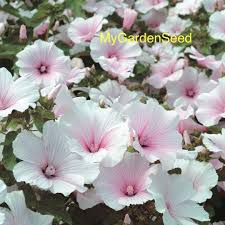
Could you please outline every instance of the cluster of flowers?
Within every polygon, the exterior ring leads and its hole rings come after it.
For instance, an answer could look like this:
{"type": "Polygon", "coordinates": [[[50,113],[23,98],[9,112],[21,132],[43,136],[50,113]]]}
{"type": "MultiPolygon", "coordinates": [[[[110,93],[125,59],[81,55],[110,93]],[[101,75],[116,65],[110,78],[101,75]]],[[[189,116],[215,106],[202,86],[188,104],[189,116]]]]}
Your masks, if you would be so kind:
{"type": "MultiPolygon", "coordinates": [[[[225,13],[223,0],[186,0],[170,3],[166,0],[145,0],[131,1],[115,0],[95,1],[89,0],[82,6],[91,16],[87,18],[67,16],[71,21],[62,25],[57,20],[52,29],[48,19],[33,29],[35,36],[40,37],[17,54],[15,66],[19,74],[12,75],[4,66],[0,70],[0,119],[3,124],[16,112],[24,113],[39,106],[41,97],[55,104],[51,110],[55,118],[44,123],[42,132],[37,131],[35,124],[29,129],[18,127],[14,129],[21,130],[13,142],[13,153],[18,160],[12,171],[16,182],[24,182],[39,189],[68,196],[75,192],[80,209],[86,209],[102,203],[117,211],[131,205],[140,205],[154,200],[156,210],[163,215],[163,224],[168,225],[193,225],[201,221],[210,222],[209,214],[204,208],[204,203],[212,197],[212,188],[216,187],[225,191],[225,180],[218,181],[218,171],[223,171],[225,156],[225,127],[223,121],[225,117],[225,80],[222,76],[225,72],[225,54],[203,56],[194,46],[182,47],[159,43],[149,46],[131,42],[112,44],[108,42],[100,43],[99,32],[108,32],[115,35],[125,31],[141,32],[137,22],[144,23],[151,32],[165,32],[178,35],[194,25],[190,19],[183,19],[197,14],[199,10],[204,10],[209,14],[208,33],[216,41],[225,42],[225,13]],[[86,67],[81,58],[71,56],[88,51],[90,59],[108,79],[96,87],[89,85],[81,85],[84,80],[97,76],[95,68],[86,67]],[[144,74],[142,82],[134,82],[136,75],[134,71],[137,64],[149,68],[149,73],[144,74]],[[113,28],[109,18],[114,13],[123,20],[122,28],[113,28]],[[68,45],[70,56],[66,55],[57,45],[60,41],[68,45]],[[47,41],[40,38],[51,29],[58,33],[48,36],[47,41]],[[132,91],[132,84],[141,88],[132,91]],[[220,131],[213,133],[212,127],[216,127],[220,131]],[[200,154],[207,155],[207,158],[199,159],[200,154]],[[77,91],[87,97],[76,96],[77,91]],[[147,84],[148,90],[144,90],[147,84]]],[[[5,183],[0,181],[0,203],[6,203],[0,209],[0,224],[5,225],[50,225],[53,221],[53,215],[42,215],[27,208],[23,192],[18,190],[8,191],[5,183]]],[[[0,28],[2,36],[7,28],[8,14],[1,16],[0,28]]],[[[27,42],[27,29],[25,25],[20,26],[20,40],[27,42]]],[[[3,144],[8,130],[0,136],[3,144]]],[[[51,1],[50,4],[61,4],[65,1],[51,1]]],[[[0,1],[3,7],[5,1],[0,1]]]]}

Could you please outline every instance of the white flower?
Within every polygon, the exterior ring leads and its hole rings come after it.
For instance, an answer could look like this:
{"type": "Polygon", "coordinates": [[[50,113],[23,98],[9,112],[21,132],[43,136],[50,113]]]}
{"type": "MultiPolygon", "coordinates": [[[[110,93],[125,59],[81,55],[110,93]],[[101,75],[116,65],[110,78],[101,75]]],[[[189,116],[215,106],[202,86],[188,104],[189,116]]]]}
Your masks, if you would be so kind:
{"type": "Polygon", "coordinates": [[[26,207],[26,205],[24,195],[22,191],[13,191],[15,192],[8,193],[6,197],[5,203],[8,205],[9,209],[5,208],[0,208],[0,217],[1,215],[4,217],[2,223],[0,223],[2,225],[51,225],[53,221],[53,216],[47,215],[41,215],[40,213],[32,211],[26,207]]]}
{"type": "Polygon", "coordinates": [[[9,115],[14,110],[21,111],[19,112],[24,112],[30,106],[34,108],[36,106],[35,101],[39,100],[39,94],[38,90],[37,85],[33,82],[27,77],[23,77],[16,79],[18,80],[13,81],[13,78],[10,72],[5,68],[0,68],[0,117],[5,117],[9,115]]]}
{"type": "Polygon", "coordinates": [[[64,114],[61,118],[60,121],[61,126],[65,129],[66,133],[74,140],[73,151],[82,156],[86,160],[90,162],[94,162],[101,163],[105,166],[114,166],[121,161],[126,150],[129,144],[130,138],[130,134],[127,121],[124,120],[120,113],[110,108],[101,108],[95,103],[91,101],[78,101],[73,109],[64,114]]]}
{"type": "Polygon", "coordinates": [[[22,161],[15,165],[13,172],[15,177],[18,182],[24,181],[32,185],[35,185],[44,190],[49,190],[53,193],[61,193],[67,196],[72,192],[76,190],[83,192],[87,189],[83,184],[90,183],[98,176],[99,172],[98,165],[84,161],[76,154],[71,152],[72,147],[70,146],[71,142],[64,134],[56,122],[49,121],[44,124],[43,131],[43,137],[39,138],[30,132],[24,130],[23,132],[19,134],[13,144],[14,153],[16,157],[22,160],[22,161]]]}
{"type": "Polygon", "coordinates": [[[209,30],[210,36],[214,38],[215,39],[225,41],[225,25],[223,21],[225,20],[225,10],[219,12],[217,11],[210,16],[209,21],[209,30]]]}
{"type": "Polygon", "coordinates": [[[163,214],[163,221],[164,225],[198,225],[192,219],[200,221],[209,221],[208,212],[204,211],[203,207],[199,205],[195,202],[191,200],[196,193],[191,182],[184,177],[180,175],[169,175],[165,172],[159,167],[157,173],[151,177],[152,183],[148,190],[152,194],[155,201],[156,210],[163,214]]]}
{"type": "Polygon", "coordinates": [[[182,172],[181,174],[188,180],[192,181],[193,188],[197,191],[195,195],[192,198],[192,200],[201,203],[212,197],[212,193],[210,189],[211,189],[217,185],[218,180],[218,176],[213,166],[209,163],[201,162],[194,160],[185,160],[179,159],[181,160],[176,160],[174,167],[175,168],[181,168],[182,172]]]}

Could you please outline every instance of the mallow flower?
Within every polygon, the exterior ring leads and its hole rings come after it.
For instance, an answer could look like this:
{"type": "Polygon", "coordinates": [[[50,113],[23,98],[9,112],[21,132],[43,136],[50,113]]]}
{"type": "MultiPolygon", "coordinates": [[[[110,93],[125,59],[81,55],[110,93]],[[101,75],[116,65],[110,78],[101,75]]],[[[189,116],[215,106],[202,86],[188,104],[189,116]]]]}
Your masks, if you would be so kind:
{"type": "Polygon", "coordinates": [[[78,203],[80,208],[84,210],[86,210],[86,209],[94,207],[94,206],[103,202],[99,196],[97,195],[96,190],[97,189],[92,188],[83,193],[77,192],[76,195],[77,204],[78,203]]]}
{"type": "Polygon", "coordinates": [[[183,73],[183,69],[185,65],[185,62],[183,58],[179,58],[177,57],[179,56],[175,55],[170,58],[171,59],[166,60],[162,60],[151,66],[152,73],[151,76],[146,79],[146,82],[153,86],[154,87],[159,89],[160,88],[164,87],[167,83],[169,81],[175,81],[180,79],[183,73]]]}
{"type": "Polygon", "coordinates": [[[127,78],[133,75],[133,69],[138,60],[135,58],[141,55],[142,51],[140,47],[137,42],[130,42],[126,41],[126,37],[121,37],[122,30],[115,28],[113,28],[101,33],[99,37],[93,38],[90,45],[91,53],[90,53],[93,60],[101,65],[101,66],[105,71],[109,72],[110,76],[117,77],[122,81],[127,78]],[[117,39],[114,44],[112,36],[117,39]],[[120,42],[118,38],[120,34],[120,42]]]}
{"type": "Polygon", "coordinates": [[[225,19],[225,10],[221,11],[217,11],[212,14],[209,19],[209,24],[208,28],[210,36],[217,40],[220,40],[225,41],[225,24],[223,22],[225,19]]]}
{"type": "Polygon", "coordinates": [[[33,109],[36,105],[35,102],[39,99],[39,95],[38,88],[35,82],[30,81],[28,77],[22,77],[15,80],[13,80],[13,78],[11,74],[7,69],[3,67],[4,68],[0,68],[0,118],[5,117],[12,113],[13,109],[20,112],[24,112],[27,108],[32,107],[33,109]]]}
{"type": "Polygon", "coordinates": [[[151,10],[153,9],[158,10],[163,8],[167,6],[168,4],[168,0],[138,0],[137,2],[136,0],[135,6],[136,10],[142,13],[146,13],[151,10]]]}
{"type": "Polygon", "coordinates": [[[223,9],[224,9],[224,1],[222,0],[203,0],[203,3],[202,1],[205,10],[209,13],[211,13],[217,10],[219,11],[223,9]]]}
{"type": "Polygon", "coordinates": [[[225,118],[225,79],[223,78],[222,77],[219,81],[217,86],[212,90],[208,93],[204,93],[198,96],[197,102],[198,108],[196,112],[196,116],[199,122],[206,126],[210,126],[218,124],[218,123],[221,118],[225,118]]]}
{"type": "Polygon", "coordinates": [[[202,5],[202,0],[183,0],[182,2],[178,2],[175,7],[175,12],[180,15],[185,15],[196,14],[198,12],[202,5]]]}
{"type": "Polygon", "coordinates": [[[76,106],[62,116],[60,120],[60,125],[65,131],[74,141],[73,149],[72,150],[84,158],[87,162],[94,162],[101,163],[105,166],[114,166],[122,160],[124,153],[125,153],[130,142],[130,134],[128,125],[127,121],[123,118],[121,114],[113,109],[109,108],[100,108],[97,103],[90,101],[77,102],[76,106]]]}
{"type": "Polygon", "coordinates": [[[132,102],[133,101],[140,99],[140,97],[144,95],[138,92],[128,90],[126,86],[124,85],[119,84],[117,81],[113,80],[108,80],[105,82],[100,84],[98,88],[91,88],[89,92],[90,99],[96,102],[102,103],[107,106],[111,106],[114,104],[119,104],[123,106],[132,102]]]}
{"type": "Polygon", "coordinates": [[[216,82],[208,79],[206,75],[203,73],[199,73],[195,68],[191,67],[185,67],[182,77],[177,81],[172,81],[167,83],[166,87],[167,91],[167,101],[170,105],[171,106],[176,106],[174,107],[181,106],[186,107],[190,106],[194,109],[198,108],[197,107],[197,100],[198,96],[202,93],[207,93],[212,90],[216,86],[216,82]]]}
{"type": "Polygon", "coordinates": [[[217,157],[217,158],[221,158],[220,157],[225,160],[225,129],[224,127],[221,131],[221,133],[216,134],[212,134],[204,133],[202,134],[203,138],[203,143],[207,148],[210,151],[214,153],[217,157]]]}
{"type": "Polygon", "coordinates": [[[196,160],[192,160],[178,159],[175,163],[174,168],[180,168],[182,172],[181,173],[186,179],[191,181],[194,189],[196,190],[196,194],[192,197],[192,200],[197,202],[200,203],[204,202],[208,199],[212,197],[212,194],[211,189],[217,185],[218,180],[218,176],[212,164],[205,162],[200,162],[196,160]]]}
{"type": "Polygon", "coordinates": [[[148,161],[141,157],[141,155],[137,153],[131,153],[127,152],[124,157],[123,161],[114,167],[110,168],[102,167],[100,174],[98,178],[94,183],[96,190],[97,195],[101,198],[106,205],[115,210],[120,210],[126,206],[141,204],[153,199],[147,191],[151,183],[149,176],[152,172],[150,167],[148,161]]]}
{"type": "Polygon", "coordinates": [[[167,111],[156,101],[149,99],[146,104],[137,101],[130,104],[124,109],[124,114],[128,117],[130,126],[133,131],[134,140],[133,143],[133,147],[139,152],[143,155],[151,162],[169,157],[172,154],[177,152],[181,150],[182,142],[182,138],[177,129],[179,118],[175,111],[167,111]]]}
{"type": "Polygon", "coordinates": [[[0,213],[3,218],[0,224],[3,225],[52,225],[53,219],[55,217],[48,215],[43,215],[37,212],[31,211],[31,210],[27,208],[24,195],[22,191],[13,191],[15,192],[8,193],[6,196],[5,202],[9,208],[10,209],[6,208],[0,207],[0,213]]]}
{"type": "Polygon", "coordinates": [[[65,82],[66,79],[71,70],[70,58],[67,56],[65,56],[62,50],[55,46],[53,42],[48,42],[41,40],[37,40],[31,45],[26,46],[21,52],[20,51],[17,55],[18,60],[17,60],[16,64],[19,68],[19,72],[21,76],[25,76],[30,75],[32,80],[36,81],[41,89],[51,87],[55,87],[57,84],[65,82]]]}
{"type": "Polygon", "coordinates": [[[55,106],[54,104],[53,111],[56,117],[60,117],[61,116],[72,109],[75,105],[75,103],[82,102],[86,101],[86,98],[82,97],[76,97],[76,98],[72,96],[66,85],[62,85],[60,88],[60,89],[56,95],[55,99],[54,100],[55,106]]]}
{"type": "Polygon", "coordinates": [[[104,16],[98,15],[94,15],[93,17],[89,17],[89,18],[85,20],[85,19],[80,17],[76,17],[74,21],[69,25],[68,31],[68,35],[71,40],[76,44],[83,44],[87,43],[87,45],[102,28],[103,24],[107,23],[107,20],[102,17],[104,16]]]}
{"type": "Polygon", "coordinates": [[[178,35],[185,31],[186,28],[190,27],[192,23],[191,20],[184,20],[177,16],[169,16],[164,23],[161,24],[159,28],[160,32],[165,33],[167,33],[171,35],[178,35]]]}
{"type": "Polygon", "coordinates": [[[149,13],[144,14],[141,18],[145,23],[149,30],[155,31],[159,31],[159,28],[161,24],[165,22],[167,17],[167,13],[166,10],[162,9],[163,10],[157,10],[153,9],[148,12],[149,13]]]}
{"type": "Polygon", "coordinates": [[[30,132],[25,130],[21,132],[13,143],[13,151],[15,156],[22,161],[15,165],[13,171],[15,179],[19,182],[23,181],[32,185],[39,187],[40,189],[49,190],[53,193],[61,193],[66,196],[76,190],[83,192],[88,189],[83,184],[89,184],[95,180],[99,173],[98,165],[83,160],[76,154],[71,151],[71,141],[64,135],[63,130],[59,128],[57,122],[49,121],[44,124],[43,131],[43,135],[41,138],[36,136],[30,132]]]}
{"type": "Polygon", "coordinates": [[[163,214],[163,221],[164,225],[188,225],[186,224],[194,225],[198,224],[193,220],[202,221],[209,221],[209,216],[202,206],[199,205],[195,202],[191,200],[196,193],[191,182],[185,177],[181,175],[170,175],[166,172],[162,170],[160,166],[159,167],[157,173],[152,176],[151,175],[152,183],[148,190],[152,195],[155,202],[156,209],[158,212],[163,214]]]}

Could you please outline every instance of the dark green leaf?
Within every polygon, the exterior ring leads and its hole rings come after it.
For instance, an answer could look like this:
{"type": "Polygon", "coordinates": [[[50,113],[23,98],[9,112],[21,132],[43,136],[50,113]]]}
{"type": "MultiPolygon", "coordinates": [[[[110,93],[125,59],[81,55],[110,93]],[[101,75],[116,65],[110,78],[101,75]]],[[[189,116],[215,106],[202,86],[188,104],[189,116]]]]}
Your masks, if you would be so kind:
{"type": "Polygon", "coordinates": [[[58,221],[62,220],[70,225],[73,223],[69,214],[66,210],[66,205],[65,207],[66,202],[66,198],[63,196],[59,194],[44,193],[41,200],[38,203],[38,207],[37,207],[39,212],[45,214],[50,214],[54,216],[57,221],[58,221]]]}
{"type": "Polygon", "coordinates": [[[66,2],[66,6],[70,9],[71,9],[75,16],[78,17],[78,16],[83,17],[85,16],[83,12],[82,7],[83,6],[85,1],[83,0],[67,0],[66,2]]]}

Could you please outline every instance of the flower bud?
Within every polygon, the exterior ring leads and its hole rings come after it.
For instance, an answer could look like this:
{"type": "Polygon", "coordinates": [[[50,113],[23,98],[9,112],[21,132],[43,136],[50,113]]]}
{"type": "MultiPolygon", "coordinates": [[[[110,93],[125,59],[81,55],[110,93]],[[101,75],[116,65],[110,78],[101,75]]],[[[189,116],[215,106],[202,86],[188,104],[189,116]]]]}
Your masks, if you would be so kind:
{"type": "Polygon", "coordinates": [[[25,25],[24,24],[20,26],[19,39],[22,40],[26,40],[27,38],[27,30],[25,25]]]}
{"type": "Polygon", "coordinates": [[[124,10],[124,17],[123,24],[123,28],[129,30],[131,28],[134,23],[136,19],[138,14],[135,10],[127,8],[127,9],[124,10]]]}
{"type": "Polygon", "coordinates": [[[124,223],[123,221],[124,225],[130,225],[131,224],[131,220],[128,214],[126,214],[124,218],[124,223]]]}

